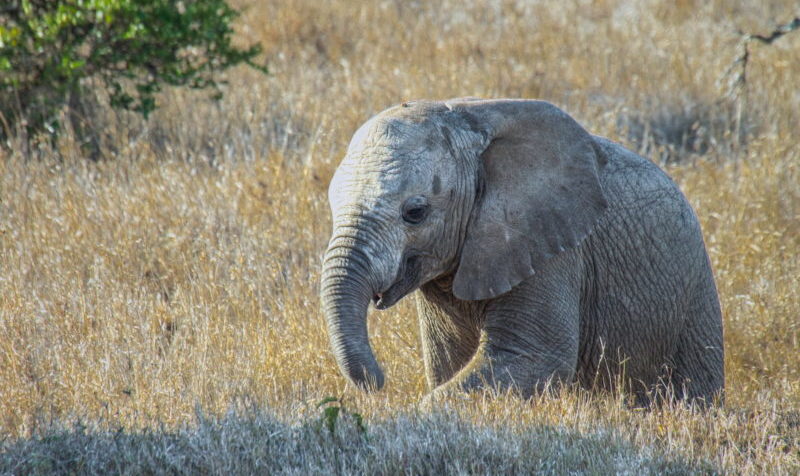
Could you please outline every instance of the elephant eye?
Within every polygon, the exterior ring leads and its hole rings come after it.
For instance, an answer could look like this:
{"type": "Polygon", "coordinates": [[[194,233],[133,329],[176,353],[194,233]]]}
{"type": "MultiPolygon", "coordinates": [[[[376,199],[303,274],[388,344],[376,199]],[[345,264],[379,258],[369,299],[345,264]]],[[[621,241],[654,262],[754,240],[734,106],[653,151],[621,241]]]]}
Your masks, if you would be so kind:
{"type": "Polygon", "coordinates": [[[419,224],[425,219],[428,213],[429,207],[425,198],[421,196],[416,196],[408,199],[404,204],[402,212],[403,220],[410,224],[419,224]]]}

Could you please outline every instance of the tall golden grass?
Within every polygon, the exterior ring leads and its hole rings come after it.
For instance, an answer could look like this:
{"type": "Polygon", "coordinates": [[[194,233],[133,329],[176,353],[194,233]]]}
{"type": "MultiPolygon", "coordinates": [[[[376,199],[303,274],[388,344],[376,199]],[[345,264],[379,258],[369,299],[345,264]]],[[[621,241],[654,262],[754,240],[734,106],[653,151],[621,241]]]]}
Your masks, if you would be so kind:
{"type": "Polygon", "coordinates": [[[575,391],[533,402],[477,397],[449,404],[464,421],[495,428],[549,425],[587,433],[609,428],[628,442],[691,461],[706,461],[719,471],[755,474],[800,471],[800,253],[800,33],[790,34],[769,46],[752,45],[746,85],[737,97],[726,96],[723,73],[739,52],[737,31],[766,32],[797,14],[795,1],[541,1],[402,2],[241,0],[240,40],[264,45],[270,76],[243,69],[228,72],[224,100],[216,103],[197,91],[169,90],[149,122],[99,106],[91,120],[102,133],[103,162],[86,160],[75,136],[66,132],[55,144],[10,142],[0,161],[0,436],[13,438],[33,436],[58,422],[85,419],[130,430],[180,427],[193,421],[197,411],[217,416],[243,402],[265,408],[289,422],[317,416],[316,401],[336,394],[374,423],[412,413],[425,391],[415,310],[409,298],[388,312],[370,314],[370,336],[388,379],[384,392],[366,396],[345,385],[330,354],[317,296],[320,260],[330,232],[326,186],[355,128],[373,114],[405,99],[467,96],[544,98],[562,106],[589,129],[664,162],[699,214],[717,280],[725,323],[727,398],[724,408],[703,413],[679,407],[643,412],[630,409],[612,395],[589,396],[575,391]]]}

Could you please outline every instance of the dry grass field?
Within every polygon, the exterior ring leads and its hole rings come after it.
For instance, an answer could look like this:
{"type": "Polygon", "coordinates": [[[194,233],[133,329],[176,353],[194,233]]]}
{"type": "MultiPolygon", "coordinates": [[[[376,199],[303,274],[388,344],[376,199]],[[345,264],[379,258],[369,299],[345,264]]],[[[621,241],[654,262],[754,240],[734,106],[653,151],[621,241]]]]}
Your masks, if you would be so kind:
{"type": "Polygon", "coordinates": [[[725,70],[741,52],[738,32],[767,33],[800,13],[792,0],[571,1],[447,0],[441,2],[240,0],[239,38],[263,44],[269,77],[244,68],[228,72],[224,99],[216,103],[201,92],[166,90],[149,122],[97,105],[93,118],[106,160],[86,160],[73,134],[66,133],[54,145],[13,140],[0,153],[0,473],[389,473],[683,473],[798,474],[800,461],[800,30],[767,45],[751,43],[746,84],[728,96],[725,70]],[[545,98],[567,110],[591,131],[618,141],[662,164],[683,189],[699,215],[717,279],[725,322],[727,399],[723,408],[702,412],[680,407],[642,411],[626,406],[622,395],[589,395],[575,389],[529,402],[478,395],[430,412],[416,406],[426,391],[413,300],[369,316],[370,335],[388,380],[384,391],[368,396],[346,385],[332,360],[318,300],[319,268],[330,230],[326,187],[356,127],[376,112],[403,100],[460,96],[545,98]],[[331,435],[316,403],[329,396],[341,397],[346,407],[331,435]],[[362,435],[352,412],[363,414],[368,433],[362,435]]]}

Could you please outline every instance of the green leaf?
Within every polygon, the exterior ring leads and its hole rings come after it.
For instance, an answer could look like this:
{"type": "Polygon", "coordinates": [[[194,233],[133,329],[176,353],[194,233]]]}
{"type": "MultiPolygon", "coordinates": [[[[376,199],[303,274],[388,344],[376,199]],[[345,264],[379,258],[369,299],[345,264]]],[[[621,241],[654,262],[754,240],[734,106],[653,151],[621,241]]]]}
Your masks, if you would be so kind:
{"type": "Polygon", "coordinates": [[[338,397],[335,397],[329,396],[320,401],[315,407],[319,408],[326,404],[339,401],[338,397]]]}
{"type": "Polygon", "coordinates": [[[330,433],[334,433],[336,424],[341,408],[342,407],[336,406],[333,406],[325,408],[323,420],[330,433]]]}

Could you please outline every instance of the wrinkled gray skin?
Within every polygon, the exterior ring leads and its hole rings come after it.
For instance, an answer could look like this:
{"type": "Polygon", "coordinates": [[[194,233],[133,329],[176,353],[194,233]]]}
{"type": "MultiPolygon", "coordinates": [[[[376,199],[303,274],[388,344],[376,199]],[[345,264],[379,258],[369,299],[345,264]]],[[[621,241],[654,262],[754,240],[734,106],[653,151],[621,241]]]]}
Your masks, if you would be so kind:
{"type": "Polygon", "coordinates": [[[515,390],[525,398],[542,390],[547,381],[576,382],[587,388],[613,388],[621,381],[645,403],[655,394],[709,403],[724,387],[721,315],[715,285],[696,216],[677,186],[655,165],[607,139],[590,135],[568,115],[549,103],[529,100],[458,100],[443,102],[413,102],[391,108],[366,122],[356,133],[329,187],[334,229],[323,263],[321,298],[334,354],[343,374],[363,390],[381,389],[385,379],[369,344],[366,319],[370,301],[383,310],[415,290],[427,380],[434,393],[490,387],[515,390]]]}

